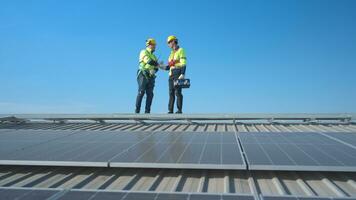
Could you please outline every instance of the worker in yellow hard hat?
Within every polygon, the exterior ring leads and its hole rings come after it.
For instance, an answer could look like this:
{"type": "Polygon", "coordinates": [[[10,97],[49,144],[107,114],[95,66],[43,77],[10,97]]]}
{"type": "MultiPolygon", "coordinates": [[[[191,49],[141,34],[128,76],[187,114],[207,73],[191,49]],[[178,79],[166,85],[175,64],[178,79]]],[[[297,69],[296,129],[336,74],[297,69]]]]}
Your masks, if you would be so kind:
{"type": "Polygon", "coordinates": [[[146,92],[146,98],[145,113],[150,113],[151,106],[153,97],[154,96],[153,92],[155,84],[155,80],[156,76],[155,74],[158,70],[158,65],[159,67],[158,61],[155,55],[153,54],[156,48],[156,42],[154,39],[150,38],[146,40],[146,48],[142,50],[141,51],[139,57],[139,68],[137,72],[138,92],[136,100],[136,106],[135,113],[140,113],[141,103],[144,95],[146,92]]]}
{"type": "Polygon", "coordinates": [[[172,35],[167,38],[167,43],[171,51],[170,56],[169,54],[168,64],[165,68],[165,70],[169,70],[169,95],[168,114],[173,113],[174,104],[175,100],[175,95],[177,98],[177,114],[181,114],[182,112],[183,101],[182,88],[174,86],[174,81],[178,79],[184,79],[186,68],[186,57],[184,49],[179,46],[178,43],[178,39],[174,36],[172,35]]]}

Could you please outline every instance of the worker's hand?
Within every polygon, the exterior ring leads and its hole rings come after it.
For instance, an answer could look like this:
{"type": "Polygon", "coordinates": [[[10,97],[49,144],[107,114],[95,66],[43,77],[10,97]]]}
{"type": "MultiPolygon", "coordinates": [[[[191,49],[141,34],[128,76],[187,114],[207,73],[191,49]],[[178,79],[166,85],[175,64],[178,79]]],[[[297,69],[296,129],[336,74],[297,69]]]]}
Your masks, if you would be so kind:
{"type": "Polygon", "coordinates": [[[155,62],[154,66],[158,67],[159,65],[158,61],[155,61],[155,62]]]}
{"type": "Polygon", "coordinates": [[[160,61],[159,64],[158,68],[164,70],[166,70],[166,65],[164,65],[163,61],[160,61]]]}
{"type": "Polygon", "coordinates": [[[182,74],[177,78],[180,79],[184,79],[184,74],[182,74]]]}
{"type": "Polygon", "coordinates": [[[152,69],[153,70],[149,70],[149,72],[151,76],[154,76],[156,72],[156,70],[152,69]]]}
{"type": "Polygon", "coordinates": [[[158,62],[154,60],[150,60],[146,63],[153,66],[158,66],[158,62]]]}
{"type": "Polygon", "coordinates": [[[169,61],[168,65],[171,67],[173,67],[175,65],[175,61],[174,60],[170,60],[172,61],[169,61]]]}

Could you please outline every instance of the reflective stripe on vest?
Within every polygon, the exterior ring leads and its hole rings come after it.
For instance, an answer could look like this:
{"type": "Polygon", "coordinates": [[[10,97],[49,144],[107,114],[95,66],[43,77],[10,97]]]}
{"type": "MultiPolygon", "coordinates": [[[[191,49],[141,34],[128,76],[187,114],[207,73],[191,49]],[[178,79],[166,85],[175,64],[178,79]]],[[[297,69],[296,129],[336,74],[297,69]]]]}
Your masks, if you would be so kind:
{"type": "MultiPolygon", "coordinates": [[[[140,70],[150,70],[154,69],[154,66],[150,65],[146,63],[145,64],[143,58],[140,62],[140,70]]],[[[145,50],[145,56],[146,56],[150,57],[148,58],[155,61],[157,61],[156,57],[146,49],[145,50]]]]}

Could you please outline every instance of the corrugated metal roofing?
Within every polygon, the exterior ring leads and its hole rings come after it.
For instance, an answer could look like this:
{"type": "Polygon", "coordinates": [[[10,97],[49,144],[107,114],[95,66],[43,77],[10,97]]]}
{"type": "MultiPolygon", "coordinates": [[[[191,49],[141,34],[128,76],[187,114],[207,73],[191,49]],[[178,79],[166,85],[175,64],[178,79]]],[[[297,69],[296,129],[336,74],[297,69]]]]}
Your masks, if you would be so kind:
{"type": "Polygon", "coordinates": [[[356,197],[356,173],[328,172],[304,172],[254,171],[250,172],[246,171],[223,170],[185,170],[163,169],[113,168],[62,167],[42,167],[20,166],[2,166],[0,169],[0,187],[50,188],[69,189],[115,190],[134,191],[172,192],[205,193],[220,193],[264,195],[278,195],[315,196],[342,197],[356,197]]]}
{"type": "Polygon", "coordinates": [[[15,129],[50,130],[81,130],[122,131],[168,131],[177,132],[186,131],[209,132],[217,132],[215,131],[224,132],[228,131],[247,132],[356,132],[356,124],[341,124],[319,123],[312,124],[302,123],[275,123],[277,124],[261,123],[235,124],[229,123],[172,123],[107,123],[79,122],[57,123],[33,122],[31,123],[14,124],[8,123],[4,123],[0,124],[0,129],[15,129]]]}

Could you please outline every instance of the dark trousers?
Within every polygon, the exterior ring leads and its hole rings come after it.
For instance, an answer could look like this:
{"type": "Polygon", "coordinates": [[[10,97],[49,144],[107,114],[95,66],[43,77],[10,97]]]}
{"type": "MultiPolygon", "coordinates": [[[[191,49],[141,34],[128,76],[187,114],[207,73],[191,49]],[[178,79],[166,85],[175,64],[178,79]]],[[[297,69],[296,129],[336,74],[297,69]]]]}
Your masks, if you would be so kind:
{"type": "Polygon", "coordinates": [[[155,78],[153,77],[146,77],[141,73],[140,72],[137,78],[138,86],[138,92],[136,100],[136,108],[135,113],[139,113],[140,111],[142,100],[145,93],[146,93],[146,98],[145,113],[150,113],[151,106],[153,97],[154,96],[153,92],[155,84],[155,78]]]}
{"type": "Polygon", "coordinates": [[[174,78],[170,77],[169,80],[169,99],[168,110],[169,112],[173,112],[175,99],[175,96],[177,96],[177,106],[178,112],[182,112],[183,101],[182,88],[178,87],[174,87],[173,81],[177,78],[174,78]]]}

